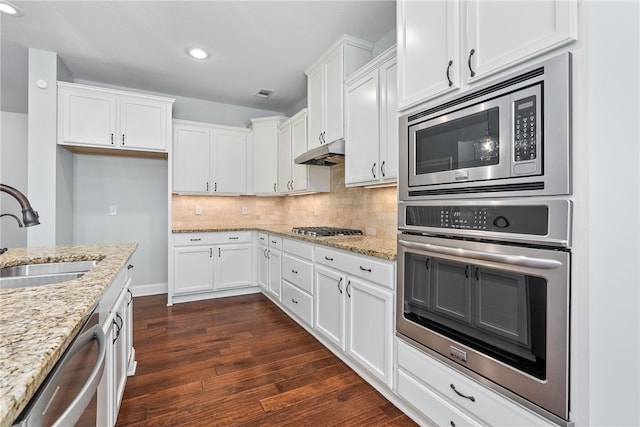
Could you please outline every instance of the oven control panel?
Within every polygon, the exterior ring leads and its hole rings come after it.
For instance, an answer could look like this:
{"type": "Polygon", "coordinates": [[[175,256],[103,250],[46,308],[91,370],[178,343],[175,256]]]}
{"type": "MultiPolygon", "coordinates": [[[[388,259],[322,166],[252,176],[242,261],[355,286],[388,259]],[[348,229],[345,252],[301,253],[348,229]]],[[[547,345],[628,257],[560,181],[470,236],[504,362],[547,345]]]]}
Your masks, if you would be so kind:
{"type": "Polygon", "coordinates": [[[514,101],[515,114],[514,133],[515,138],[514,149],[514,161],[524,161],[536,159],[536,131],[537,127],[536,106],[536,96],[531,96],[524,99],[514,101]]]}
{"type": "Polygon", "coordinates": [[[491,206],[473,206],[469,205],[461,206],[446,205],[438,206],[410,206],[406,206],[406,225],[411,226],[449,229],[462,229],[483,231],[502,232],[535,235],[546,235],[548,231],[548,207],[543,205],[491,206]]]}

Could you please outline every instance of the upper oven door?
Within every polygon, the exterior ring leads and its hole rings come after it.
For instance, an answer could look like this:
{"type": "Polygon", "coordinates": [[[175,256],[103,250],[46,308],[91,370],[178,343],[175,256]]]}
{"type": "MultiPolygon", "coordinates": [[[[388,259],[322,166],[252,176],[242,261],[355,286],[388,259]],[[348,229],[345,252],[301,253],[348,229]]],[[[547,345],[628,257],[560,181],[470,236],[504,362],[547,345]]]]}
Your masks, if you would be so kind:
{"type": "Polygon", "coordinates": [[[495,99],[477,104],[467,108],[420,122],[409,127],[409,187],[504,178],[510,175],[510,156],[509,107],[508,96],[495,99]]]}

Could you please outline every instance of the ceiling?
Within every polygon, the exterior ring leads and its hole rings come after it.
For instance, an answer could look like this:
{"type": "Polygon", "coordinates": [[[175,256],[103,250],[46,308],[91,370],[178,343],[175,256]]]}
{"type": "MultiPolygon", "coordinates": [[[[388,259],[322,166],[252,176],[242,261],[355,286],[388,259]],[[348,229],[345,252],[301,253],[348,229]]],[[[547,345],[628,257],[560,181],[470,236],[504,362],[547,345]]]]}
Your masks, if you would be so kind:
{"type": "Polygon", "coordinates": [[[395,29],[395,1],[380,0],[338,1],[325,0],[271,1],[229,1],[11,1],[25,13],[20,18],[3,15],[0,22],[1,46],[1,110],[26,113],[27,103],[28,47],[56,52],[75,80],[95,82],[157,93],[194,98],[273,111],[284,112],[306,97],[306,79],[303,72],[342,34],[349,34],[375,43],[395,29]],[[206,60],[194,60],[187,56],[186,49],[195,46],[203,48],[211,54],[206,60]],[[269,99],[257,98],[254,93],[263,88],[275,91],[269,99]]]}

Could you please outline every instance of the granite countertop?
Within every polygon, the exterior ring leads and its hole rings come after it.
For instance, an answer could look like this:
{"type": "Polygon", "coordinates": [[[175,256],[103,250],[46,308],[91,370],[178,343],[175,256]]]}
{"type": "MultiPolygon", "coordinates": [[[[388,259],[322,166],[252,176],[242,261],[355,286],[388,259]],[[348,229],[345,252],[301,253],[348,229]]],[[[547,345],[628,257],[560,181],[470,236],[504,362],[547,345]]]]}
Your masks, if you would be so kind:
{"type": "Polygon", "coordinates": [[[101,295],[137,248],[137,243],[121,244],[27,248],[11,249],[0,256],[0,268],[18,265],[65,261],[101,260],[96,266],[80,278],[62,283],[14,289],[0,289],[0,427],[10,426],[24,408],[90,315],[101,295]]]}
{"type": "Polygon", "coordinates": [[[256,231],[276,234],[288,238],[296,239],[344,250],[389,260],[396,260],[397,256],[397,243],[396,238],[383,238],[365,235],[359,236],[314,237],[295,234],[291,232],[291,226],[279,225],[272,226],[241,227],[237,228],[226,227],[203,229],[172,229],[173,233],[215,232],[236,231],[256,231]]]}

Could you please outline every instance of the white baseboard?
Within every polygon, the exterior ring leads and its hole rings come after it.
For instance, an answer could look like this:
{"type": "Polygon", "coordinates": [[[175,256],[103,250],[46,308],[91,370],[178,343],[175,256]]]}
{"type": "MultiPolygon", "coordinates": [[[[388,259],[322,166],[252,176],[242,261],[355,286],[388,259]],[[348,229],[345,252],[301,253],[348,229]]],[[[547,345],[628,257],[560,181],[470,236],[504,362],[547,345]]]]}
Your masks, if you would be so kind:
{"type": "Polygon", "coordinates": [[[133,285],[131,290],[134,297],[143,296],[162,294],[166,294],[168,291],[168,283],[154,283],[150,284],[143,284],[133,285]]]}

